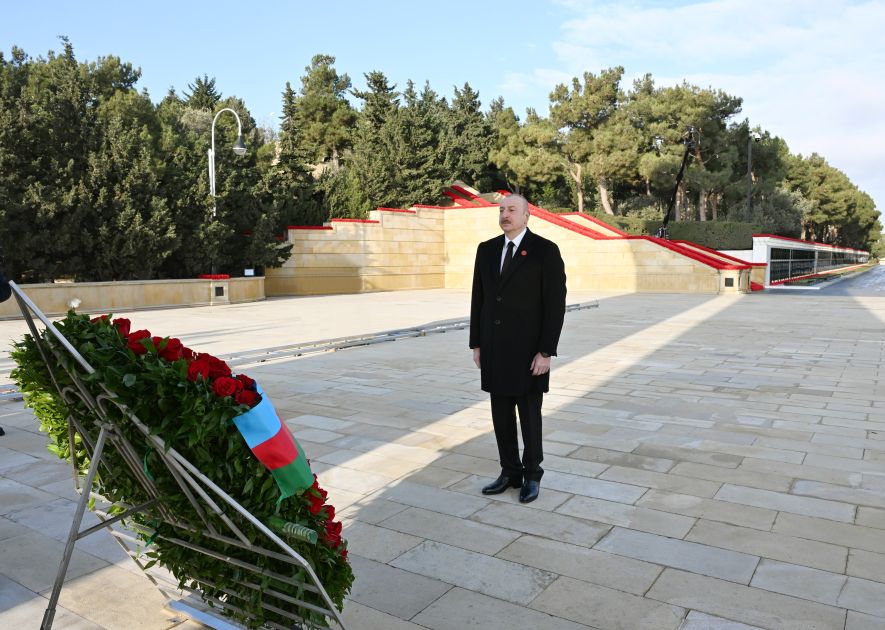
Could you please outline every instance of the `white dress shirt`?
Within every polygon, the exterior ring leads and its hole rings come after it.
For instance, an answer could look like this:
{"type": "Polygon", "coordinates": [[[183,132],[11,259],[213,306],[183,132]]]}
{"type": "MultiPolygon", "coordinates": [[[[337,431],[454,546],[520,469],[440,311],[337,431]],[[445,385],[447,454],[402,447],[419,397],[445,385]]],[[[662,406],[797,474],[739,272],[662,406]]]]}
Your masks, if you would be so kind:
{"type": "Polygon", "coordinates": [[[502,249],[500,265],[499,270],[503,269],[504,260],[506,255],[507,250],[507,246],[509,242],[514,242],[513,252],[513,256],[515,256],[518,249],[522,240],[526,233],[528,227],[526,227],[515,237],[512,240],[512,241],[505,236],[505,241],[502,249]]]}

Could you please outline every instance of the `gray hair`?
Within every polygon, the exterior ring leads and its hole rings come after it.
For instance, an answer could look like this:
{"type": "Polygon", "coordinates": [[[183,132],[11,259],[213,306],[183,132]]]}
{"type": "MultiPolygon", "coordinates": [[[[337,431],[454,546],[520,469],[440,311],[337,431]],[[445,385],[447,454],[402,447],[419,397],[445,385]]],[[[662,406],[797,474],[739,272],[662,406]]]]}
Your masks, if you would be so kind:
{"type": "Polygon", "coordinates": [[[522,195],[518,193],[512,193],[503,198],[500,203],[515,201],[521,206],[525,213],[530,214],[529,203],[527,199],[522,195]]]}

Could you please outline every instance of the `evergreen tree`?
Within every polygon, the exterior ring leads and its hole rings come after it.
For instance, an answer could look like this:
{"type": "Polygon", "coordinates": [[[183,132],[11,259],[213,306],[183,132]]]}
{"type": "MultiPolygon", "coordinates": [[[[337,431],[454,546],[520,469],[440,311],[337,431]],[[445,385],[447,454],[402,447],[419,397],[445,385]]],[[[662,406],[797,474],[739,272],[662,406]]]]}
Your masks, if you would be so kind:
{"type": "Polygon", "coordinates": [[[454,88],[455,97],[452,102],[445,141],[445,165],[450,179],[459,179],[471,184],[480,189],[486,188],[492,181],[489,160],[489,148],[493,139],[493,132],[489,122],[482,112],[478,93],[466,82],[462,89],[454,88]]]}
{"type": "Polygon", "coordinates": [[[356,115],[345,96],[352,84],[347,74],[338,75],[334,67],[335,57],[324,55],[315,55],[312,59],[311,64],[304,69],[306,73],[301,79],[302,85],[300,97],[293,100],[295,114],[300,132],[300,139],[310,159],[315,163],[330,161],[335,169],[339,168],[341,155],[351,146],[351,138],[356,115]]]}
{"type": "Polygon", "coordinates": [[[221,100],[222,96],[220,92],[216,89],[216,81],[214,77],[210,79],[205,73],[202,77],[197,77],[194,82],[188,85],[189,92],[184,93],[185,98],[184,101],[187,106],[193,109],[214,111],[221,100]]]}

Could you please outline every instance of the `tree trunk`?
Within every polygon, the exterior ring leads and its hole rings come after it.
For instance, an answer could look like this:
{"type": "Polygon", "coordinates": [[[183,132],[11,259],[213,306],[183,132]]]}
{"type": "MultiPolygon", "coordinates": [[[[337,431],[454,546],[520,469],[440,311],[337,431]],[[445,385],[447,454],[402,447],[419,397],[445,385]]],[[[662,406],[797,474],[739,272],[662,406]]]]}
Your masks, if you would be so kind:
{"type": "Polygon", "coordinates": [[[707,191],[703,188],[699,191],[698,198],[698,206],[699,220],[703,222],[707,220],[706,212],[707,200],[707,191]]]}
{"type": "Polygon", "coordinates": [[[610,215],[615,215],[612,207],[608,189],[605,182],[604,178],[600,177],[597,182],[597,186],[600,197],[601,203],[605,212],[610,215]]]}
{"type": "Polygon", "coordinates": [[[651,197],[650,180],[649,178],[645,178],[645,182],[646,194],[647,197],[651,197]]]}
{"type": "Polygon", "coordinates": [[[582,167],[580,164],[574,164],[568,163],[567,172],[574,181],[576,185],[577,199],[577,211],[582,214],[584,210],[583,178],[582,167]]]}
{"type": "Polygon", "coordinates": [[[684,188],[681,184],[676,197],[676,201],[674,209],[674,216],[673,218],[675,222],[680,222],[682,219],[682,206],[684,202],[684,188]]]}
{"type": "Polygon", "coordinates": [[[718,206],[720,198],[720,194],[713,194],[710,199],[711,210],[712,216],[712,220],[714,221],[718,220],[718,206]]]}

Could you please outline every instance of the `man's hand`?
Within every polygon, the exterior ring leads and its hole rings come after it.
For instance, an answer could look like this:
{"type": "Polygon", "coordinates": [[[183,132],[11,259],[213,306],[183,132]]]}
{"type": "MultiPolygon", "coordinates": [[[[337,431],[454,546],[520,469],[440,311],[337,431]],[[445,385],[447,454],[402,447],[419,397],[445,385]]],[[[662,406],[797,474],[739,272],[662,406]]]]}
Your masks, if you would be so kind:
{"type": "Polygon", "coordinates": [[[550,357],[543,357],[539,351],[533,359],[530,370],[533,376],[539,376],[547,373],[550,371],[551,359],[550,357]]]}
{"type": "Polygon", "coordinates": [[[473,359],[475,364],[477,368],[481,369],[480,352],[480,348],[478,347],[473,349],[473,359]]]}

